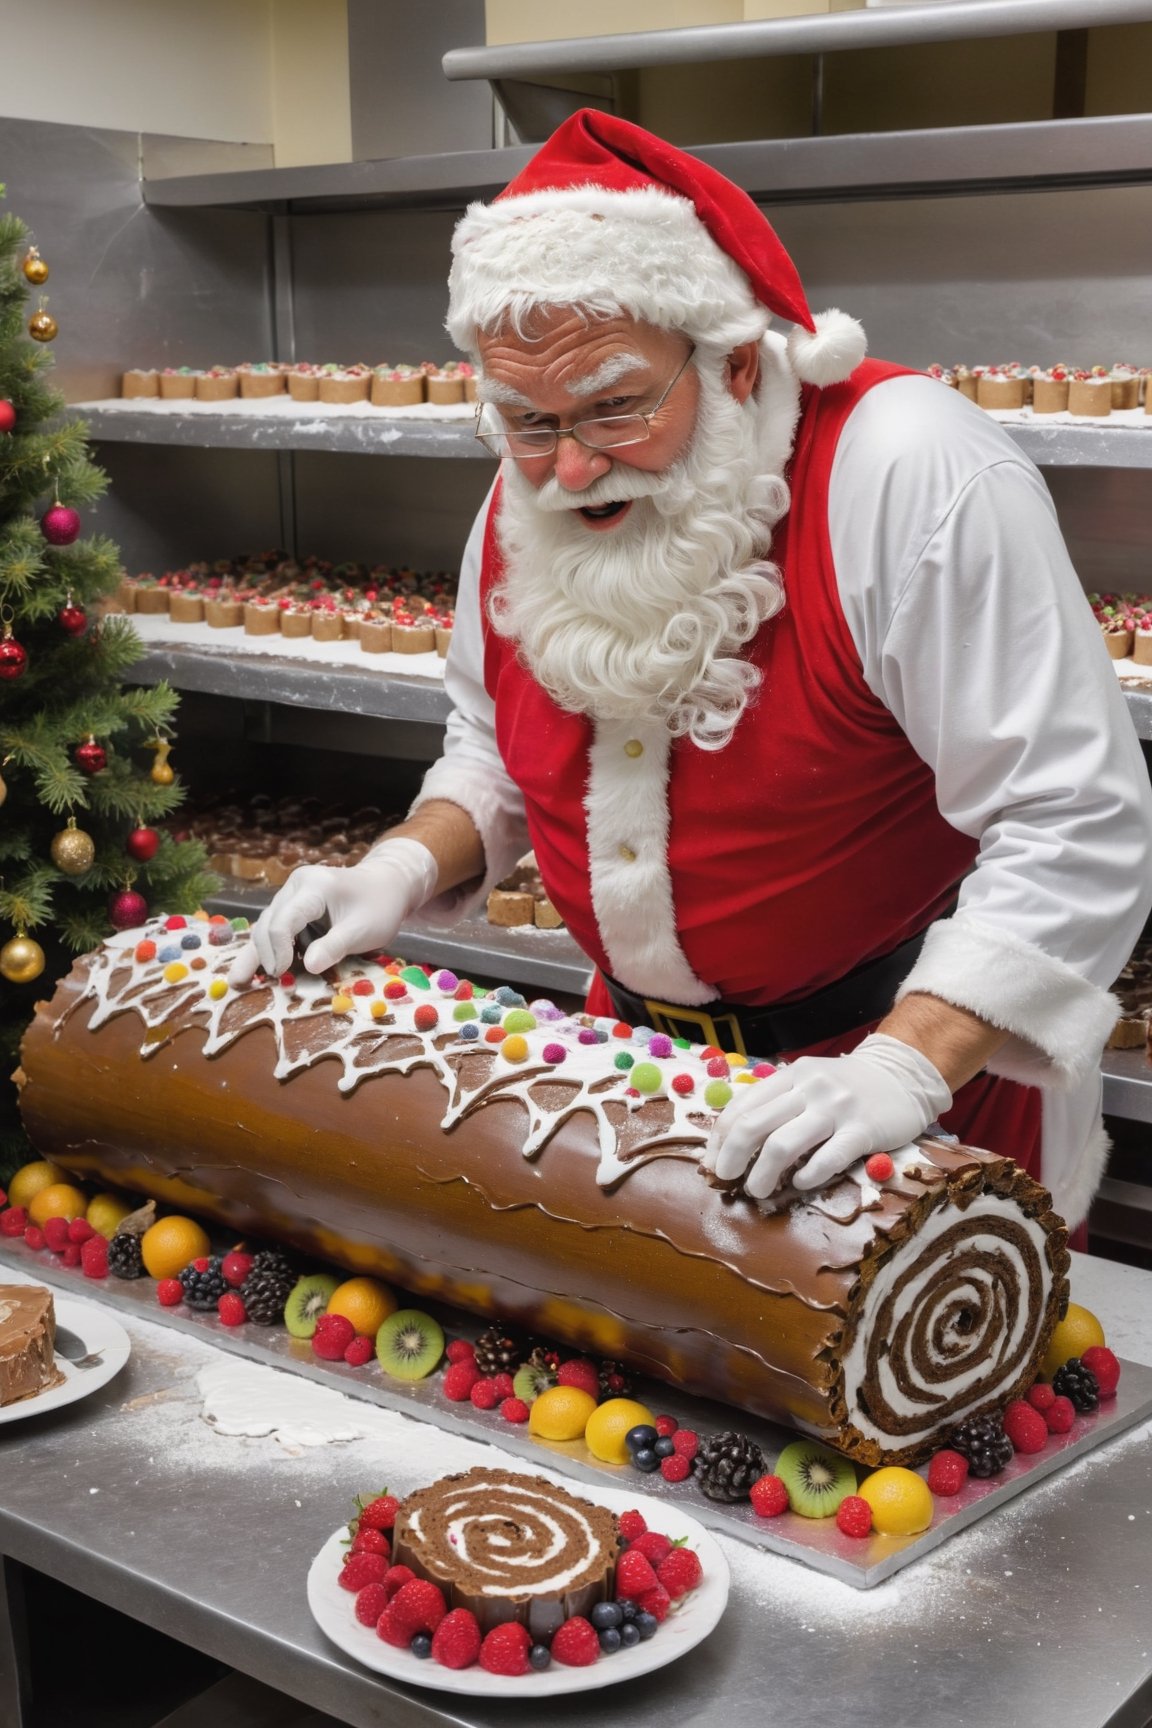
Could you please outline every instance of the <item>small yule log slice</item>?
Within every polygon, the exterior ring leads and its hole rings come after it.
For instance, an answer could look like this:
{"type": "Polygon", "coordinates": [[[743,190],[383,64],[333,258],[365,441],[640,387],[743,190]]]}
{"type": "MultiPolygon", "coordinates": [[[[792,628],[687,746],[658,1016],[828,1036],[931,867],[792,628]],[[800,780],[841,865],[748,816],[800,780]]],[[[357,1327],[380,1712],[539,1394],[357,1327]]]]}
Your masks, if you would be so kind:
{"type": "Polygon", "coordinates": [[[46,1288],[33,1285],[0,1285],[0,1407],[31,1398],[63,1382],[64,1377],[56,1367],[54,1354],[55,1320],[53,1296],[46,1288]]]}
{"type": "Polygon", "coordinates": [[[567,1617],[589,1615],[596,1604],[613,1596],[615,1566],[622,1543],[614,1514],[540,1477],[479,1467],[443,1479],[408,1496],[398,1512],[392,1538],[392,1560],[442,1588],[450,1609],[467,1608],[477,1617],[482,1633],[505,1621],[520,1621],[537,1641],[548,1638],[567,1617]]]}
{"type": "MultiPolygon", "coordinates": [[[[238,1235],[268,1236],[530,1332],[629,1363],[678,1386],[796,1426],[868,1463],[918,1460],[932,1451],[955,1422],[1018,1397],[1031,1382],[1067,1296],[1066,1230],[1044,1191],[1007,1159],[952,1143],[927,1140],[896,1155],[894,1176],[876,1187],[858,1166],[825,1192],[767,1216],[751,1201],[709,1185],[697,1164],[715,1114],[690,1098],[640,1096],[613,1062],[622,1042],[591,1045],[549,1024],[527,1034],[528,1059],[515,1065],[482,1039],[465,1044],[451,998],[440,1000],[435,1029],[416,1030],[413,1009],[383,1000],[388,974],[360,961],[325,979],[264,985],[212,1001],[208,984],[227,969],[234,949],[204,945],[200,969],[169,985],[161,959],[133,963],[134,931],[77,962],[25,1034],[20,1075],[24,1121],[38,1152],[81,1175],[218,1219],[238,1235]],[[559,1066],[542,1054],[556,1040],[568,1047],[559,1066]],[[371,986],[381,1021],[355,985],[371,986]]],[[[669,1065],[706,1075],[699,1050],[674,1052],[669,1065]]]]}

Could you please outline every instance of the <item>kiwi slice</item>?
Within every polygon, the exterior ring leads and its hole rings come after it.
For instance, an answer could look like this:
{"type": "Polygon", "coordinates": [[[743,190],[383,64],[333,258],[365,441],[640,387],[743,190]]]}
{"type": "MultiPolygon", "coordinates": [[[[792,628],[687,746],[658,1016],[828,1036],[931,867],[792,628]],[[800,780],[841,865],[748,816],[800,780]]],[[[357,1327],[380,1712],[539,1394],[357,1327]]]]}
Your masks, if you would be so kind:
{"type": "Polygon", "coordinates": [[[557,1384],[556,1375],[546,1367],[528,1362],[522,1365],[515,1374],[513,1382],[513,1392],[515,1397],[530,1405],[542,1392],[557,1384]]]}
{"type": "Polygon", "coordinates": [[[376,1354],[381,1367],[387,1375],[404,1380],[416,1380],[424,1378],[437,1366],[444,1352],[445,1340],[442,1329],[436,1320],[424,1312],[416,1309],[403,1309],[395,1312],[384,1321],[376,1335],[376,1354]]]}
{"type": "Polygon", "coordinates": [[[805,1517],[820,1518],[834,1514],[843,1500],[858,1489],[853,1465],[841,1455],[814,1441],[798,1440],[788,1445],[776,1461],[775,1472],[785,1484],[788,1491],[791,1510],[805,1517]]]}
{"type": "Polygon", "coordinates": [[[332,1274],[316,1273],[300,1277],[285,1302],[284,1320],[289,1333],[295,1338],[306,1340],[313,1338],[318,1320],[324,1312],[340,1281],[332,1274]]]}

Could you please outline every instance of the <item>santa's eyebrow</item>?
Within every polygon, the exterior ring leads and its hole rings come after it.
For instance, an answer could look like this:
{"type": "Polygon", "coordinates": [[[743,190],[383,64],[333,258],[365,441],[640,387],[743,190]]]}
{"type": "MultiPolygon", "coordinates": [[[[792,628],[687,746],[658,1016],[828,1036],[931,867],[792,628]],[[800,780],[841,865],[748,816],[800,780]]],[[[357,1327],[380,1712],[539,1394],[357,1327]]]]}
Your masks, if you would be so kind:
{"type": "Polygon", "coordinates": [[[482,377],[477,380],[477,399],[482,402],[496,402],[502,405],[529,410],[534,406],[529,399],[510,387],[493,378],[482,377]]]}
{"type": "Polygon", "coordinates": [[[581,398],[593,397],[628,374],[649,369],[649,362],[638,354],[621,353],[608,358],[596,371],[584,378],[567,383],[565,387],[569,394],[581,398]]]}

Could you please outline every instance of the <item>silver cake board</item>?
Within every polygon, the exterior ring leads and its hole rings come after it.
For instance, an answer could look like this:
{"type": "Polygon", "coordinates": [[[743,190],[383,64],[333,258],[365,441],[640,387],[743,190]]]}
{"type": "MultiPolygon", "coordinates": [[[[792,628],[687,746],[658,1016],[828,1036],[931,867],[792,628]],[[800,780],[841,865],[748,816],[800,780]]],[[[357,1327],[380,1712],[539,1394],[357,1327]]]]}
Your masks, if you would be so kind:
{"type": "MultiPolygon", "coordinates": [[[[800,1562],[858,1589],[874,1587],[1040,1482],[1152,1416],[1152,1368],[1124,1362],[1117,1395],[1091,1414],[1078,1417],[1068,1434],[1052,1436],[1041,1454],[1016,1456],[1001,1474],[985,1481],[970,1479],[957,1497],[935,1498],[932,1525],[917,1536],[852,1538],[842,1535],[833,1518],[814,1520],[789,1512],[771,1520],[758,1517],[747,1502],[728,1505],[707,1499],[691,1477],[681,1483],[598,1461],[581,1442],[542,1442],[493,1412],[446,1400],[441,1392],[438,1372],[419,1382],[386,1379],[374,1362],[361,1369],[320,1360],[307,1342],[294,1339],[281,1326],[226,1328],[212,1315],[158,1305],[154,1281],[90,1280],[46,1251],[34,1252],[15,1240],[0,1238],[0,1262],[73,1296],[85,1296],[111,1310],[207,1341],[238,1357],[298,1374],[317,1383],[474,1440],[494,1444],[536,1466],[544,1464],[588,1485],[628,1489],[668,1504],[670,1531],[678,1508],[718,1532],[800,1562]]],[[[656,1413],[667,1413],[702,1436],[732,1429],[759,1442],[770,1467],[784,1445],[798,1437],[794,1431],[718,1403],[696,1398],[654,1381],[638,1381],[634,1395],[656,1413]]],[[[447,1336],[474,1339],[484,1324],[437,1303],[424,1305],[442,1321],[447,1336]]]]}

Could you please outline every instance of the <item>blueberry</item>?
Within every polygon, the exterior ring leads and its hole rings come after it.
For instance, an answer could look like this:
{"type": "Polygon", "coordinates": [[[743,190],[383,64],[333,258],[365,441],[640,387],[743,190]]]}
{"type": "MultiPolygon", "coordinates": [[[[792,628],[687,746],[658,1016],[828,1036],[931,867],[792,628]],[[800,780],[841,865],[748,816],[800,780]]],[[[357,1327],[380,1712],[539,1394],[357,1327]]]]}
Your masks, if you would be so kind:
{"type": "Polygon", "coordinates": [[[658,1437],[656,1429],[648,1424],[640,1424],[629,1430],[625,1436],[625,1444],[631,1452],[654,1447],[658,1437]]]}
{"type": "Polygon", "coordinates": [[[660,1460],[655,1450],[648,1448],[643,1448],[633,1453],[632,1463],[634,1467],[644,1473],[653,1473],[659,1469],[660,1460]]]}
{"type": "Polygon", "coordinates": [[[641,1634],[635,1623],[627,1620],[620,1629],[621,1648],[634,1648],[641,1640],[641,1634]]]}
{"type": "Polygon", "coordinates": [[[629,1622],[635,1619],[637,1611],[636,1603],[631,1598],[619,1598],[616,1604],[621,1611],[622,1617],[625,1622],[629,1622]]]}
{"type": "Polygon", "coordinates": [[[426,1659],[431,1656],[432,1638],[426,1633],[416,1633],[410,1641],[409,1649],[414,1656],[420,1659],[426,1659]]]}
{"type": "Polygon", "coordinates": [[[659,1622],[655,1616],[643,1610],[637,1612],[634,1624],[639,1634],[640,1639],[645,1641],[654,1636],[659,1626],[659,1622]]]}
{"type": "Polygon", "coordinates": [[[549,1667],[552,1661],[550,1650],[545,1644],[535,1644],[530,1649],[528,1656],[529,1664],[534,1670],[543,1671],[549,1667]]]}
{"type": "Polygon", "coordinates": [[[183,950],[195,950],[201,947],[201,938],[197,933],[189,932],[181,937],[180,942],[180,948],[183,950]]]}
{"type": "Polygon", "coordinates": [[[621,1605],[615,1602],[603,1601],[593,1607],[590,1616],[591,1625],[598,1631],[619,1627],[624,1618],[621,1605]]]}
{"type": "Polygon", "coordinates": [[[673,1455],[675,1451],[675,1446],[671,1436],[664,1436],[657,1439],[653,1448],[657,1458],[662,1459],[673,1455]]]}
{"type": "Polygon", "coordinates": [[[622,1640],[620,1630],[614,1627],[604,1628],[599,1633],[599,1643],[601,1652],[606,1655],[614,1654],[620,1649],[622,1640]]]}

